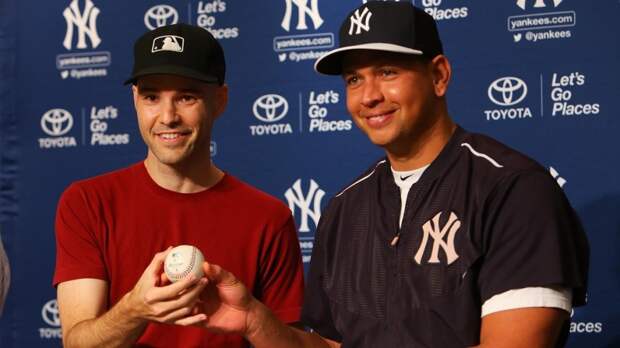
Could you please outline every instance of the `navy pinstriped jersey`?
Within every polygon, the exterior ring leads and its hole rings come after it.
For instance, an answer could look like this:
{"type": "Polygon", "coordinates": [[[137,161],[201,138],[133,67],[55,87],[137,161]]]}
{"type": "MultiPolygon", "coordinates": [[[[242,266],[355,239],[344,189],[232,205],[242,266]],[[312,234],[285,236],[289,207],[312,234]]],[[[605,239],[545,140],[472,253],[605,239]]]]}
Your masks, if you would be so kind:
{"type": "Polygon", "coordinates": [[[579,220],[562,191],[545,169],[534,161],[488,137],[469,133],[458,127],[447,145],[409,192],[402,226],[399,231],[400,195],[387,160],[381,160],[331,201],[323,214],[317,230],[305,298],[302,322],[323,336],[343,343],[343,347],[462,347],[479,344],[481,305],[490,297],[508,290],[539,286],[561,286],[573,289],[573,304],[577,306],[585,303],[589,247],[579,220]],[[394,246],[390,243],[400,231],[399,241],[394,246]]]}

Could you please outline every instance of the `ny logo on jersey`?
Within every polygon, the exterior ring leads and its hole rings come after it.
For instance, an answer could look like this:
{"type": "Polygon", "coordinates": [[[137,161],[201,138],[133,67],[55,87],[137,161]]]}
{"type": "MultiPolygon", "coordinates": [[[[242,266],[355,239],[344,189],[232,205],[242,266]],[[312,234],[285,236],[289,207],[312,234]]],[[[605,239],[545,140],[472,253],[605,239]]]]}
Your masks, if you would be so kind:
{"type": "Polygon", "coordinates": [[[318,0],[311,0],[310,7],[308,7],[308,0],[285,0],[286,4],[286,8],[284,17],[281,24],[282,28],[289,32],[290,28],[290,24],[292,17],[292,8],[294,3],[298,9],[298,20],[296,28],[298,30],[304,30],[308,29],[306,22],[306,16],[310,17],[314,25],[314,29],[318,29],[322,25],[323,21],[318,10],[318,0]]]}
{"type": "MultiPolygon", "coordinates": [[[[542,8],[546,7],[545,0],[536,0],[533,7],[536,8],[542,8]]],[[[517,0],[517,6],[524,10],[526,9],[526,0],[517,0]]],[[[564,0],[553,0],[553,6],[555,7],[559,6],[559,4],[564,0]]]]}
{"type": "Polygon", "coordinates": [[[321,201],[325,194],[325,193],[314,180],[310,179],[310,187],[307,194],[304,197],[301,187],[301,179],[297,179],[292,186],[285,192],[285,196],[288,202],[289,207],[293,215],[295,215],[295,206],[299,208],[301,216],[301,221],[299,229],[299,232],[310,232],[308,224],[308,217],[312,218],[316,227],[321,215],[321,201]]]}
{"type": "Polygon", "coordinates": [[[362,29],[367,32],[370,30],[369,22],[372,14],[368,8],[364,8],[362,12],[363,13],[359,13],[359,9],[356,10],[354,14],[350,18],[350,24],[349,35],[353,35],[354,28],[356,28],[355,33],[356,35],[361,34],[362,29]],[[364,23],[361,21],[364,20],[364,23]]]}
{"type": "Polygon", "coordinates": [[[72,47],[74,26],[77,27],[78,33],[78,38],[76,47],[79,49],[87,48],[86,41],[86,34],[88,36],[94,49],[102,42],[97,32],[97,28],[96,23],[100,10],[95,6],[91,0],[86,0],[84,9],[81,13],[78,4],[78,0],[73,0],[69,7],[65,8],[63,15],[66,21],[67,27],[66,34],[62,45],[69,51],[72,47]]]}
{"type": "Polygon", "coordinates": [[[433,240],[433,244],[430,258],[428,259],[428,263],[440,263],[438,256],[440,248],[444,251],[448,265],[457,260],[459,256],[455,250],[454,243],[456,233],[462,224],[454,212],[450,212],[449,220],[441,228],[439,220],[442,213],[440,211],[431,219],[426,222],[422,227],[424,233],[422,242],[416,253],[414,259],[420,265],[430,236],[433,240]],[[445,241],[444,239],[447,233],[447,238],[445,241]]]}

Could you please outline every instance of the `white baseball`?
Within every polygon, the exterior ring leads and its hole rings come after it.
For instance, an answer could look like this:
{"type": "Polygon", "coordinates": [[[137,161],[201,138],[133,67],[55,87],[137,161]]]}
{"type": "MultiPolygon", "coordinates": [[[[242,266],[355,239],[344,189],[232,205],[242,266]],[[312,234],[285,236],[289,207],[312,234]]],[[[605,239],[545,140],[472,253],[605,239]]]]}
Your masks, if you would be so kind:
{"type": "Polygon", "coordinates": [[[164,271],[171,282],[176,282],[192,274],[197,278],[203,277],[203,272],[202,265],[204,261],[204,257],[200,250],[193,246],[189,245],[181,245],[173,248],[167,255],[164,264],[164,271]]]}

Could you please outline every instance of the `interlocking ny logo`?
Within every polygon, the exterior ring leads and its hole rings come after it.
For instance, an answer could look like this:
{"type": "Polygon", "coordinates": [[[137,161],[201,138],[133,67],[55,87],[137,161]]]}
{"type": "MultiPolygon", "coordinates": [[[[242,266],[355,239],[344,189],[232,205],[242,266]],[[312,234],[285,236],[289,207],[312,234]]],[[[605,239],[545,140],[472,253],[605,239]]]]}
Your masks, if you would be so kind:
{"type": "Polygon", "coordinates": [[[308,225],[308,217],[312,218],[316,227],[321,215],[321,202],[325,194],[325,193],[314,180],[310,179],[310,186],[307,195],[304,196],[301,187],[301,179],[297,179],[292,186],[285,192],[285,196],[288,202],[289,207],[293,215],[295,215],[295,207],[299,208],[301,216],[301,221],[299,229],[299,232],[310,232],[308,225]]]}
{"type": "Polygon", "coordinates": [[[152,7],[145,13],[144,20],[145,25],[148,29],[153,30],[157,28],[162,26],[175,24],[178,22],[178,13],[175,8],[169,5],[157,5],[152,7]]]}
{"type": "Polygon", "coordinates": [[[310,0],[310,7],[308,7],[308,0],[285,0],[286,4],[286,8],[284,17],[281,24],[282,28],[289,32],[290,28],[290,24],[292,17],[292,5],[295,4],[298,9],[298,22],[296,28],[298,30],[304,30],[308,29],[306,22],[306,16],[310,17],[314,25],[314,29],[318,29],[323,23],[323,21],[318,10],[318,0],[310,0]]]}
{"type": "Polygon", "coordinates": [[[67,27],[66,34],[62,45],[69,51],[72,47],[74,25],[78,30],[78,39],[76,47],[79,49],[83,49],[87,48],[86,41],[86,34],[88,36],[94,49],[102,42],[97,32],[97,28],[96,23],[100,10],[95,6],[91,0],[86,0],[85,3],[84,11],[81,13],[78,5],[78,0],[73,0],[69,7],[65,8],[63,15],[66,21],[67,27]]]}
{"type": "Polygon", "coordinates": [[[367,32],[370,30],[369,22],[372,14],[368,8],[364,8],[361,14],[359,13],[359,9],[356,10],[354,14],[350,18],[350,24],[349,35],[352,35],[354,28],[356,28],[355,35],[361,34],[362,29],[367,32]],[[364,23],[361,21],[364,20],[364,23]]]}
{"type": "MultiPolygon", "coordinates": [[[[535,0],[534,6],[532,7],[537,8],[542,8],[546,7],[546,0],[535,0]]],[[[517,0],[517,6],[524,10],[526,9],[526,4],[527,0],[517,0]]],[[[559,6],[559,4],[564,0],[553,0],[553,6],[555,7],[559,6]]]]}
{"type": "Polygon", "coordinates": [[[430,220],[425,223],[422,227],[424,233],[422,242],[414,258],[417,263],[420,264],[429,239],[429,236],[433,238],[433,244],[430,259],[429,257],[428,263],[440,263],[438,256],[440,248],[443,250],[446,255],[447,263],[448,265],[457,260],[459,256],[455,251],[454,242],[456,233],[462,224],[454,212],[451,212],[448,220],[444,226],[440,228],[440,217],[442,213],[440,211],[430,220]],[[444,236],[448,234],[446,242],[444,240],[444,236]]]}

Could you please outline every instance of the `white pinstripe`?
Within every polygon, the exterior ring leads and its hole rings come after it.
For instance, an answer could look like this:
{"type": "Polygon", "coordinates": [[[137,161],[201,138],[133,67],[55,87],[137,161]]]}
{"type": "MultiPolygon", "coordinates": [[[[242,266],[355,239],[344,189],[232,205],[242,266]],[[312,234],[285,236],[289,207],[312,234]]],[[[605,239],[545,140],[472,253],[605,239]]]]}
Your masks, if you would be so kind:
{"type": "Polygon", "coordinates": [[[462,143],[461,146],[463,147],[467,147],[473,155],[483,158],[490,162],[493,165],[498,168],[503,168],[503,166],[501,165],[488,155],[478,152],[475,150],[473,148],[469,143],[462,143]]]}
{"type": "Polygon", "coordinates": [[[378,162],[372,172],[365,176],[366,177],[361,178],[352,184],[350,185],[334,197],[338,197],[341,195],[349,189],[361,182],[365,180],[374,174],[378,166],[386,162],[386,160],[381,160],[383,161],[378,162]]]}

